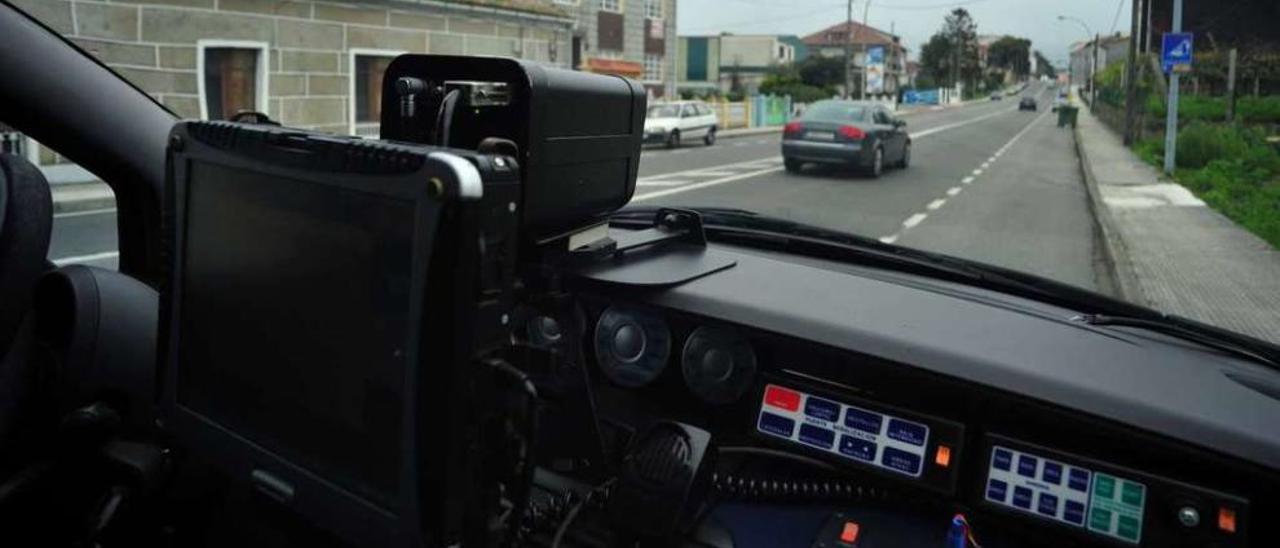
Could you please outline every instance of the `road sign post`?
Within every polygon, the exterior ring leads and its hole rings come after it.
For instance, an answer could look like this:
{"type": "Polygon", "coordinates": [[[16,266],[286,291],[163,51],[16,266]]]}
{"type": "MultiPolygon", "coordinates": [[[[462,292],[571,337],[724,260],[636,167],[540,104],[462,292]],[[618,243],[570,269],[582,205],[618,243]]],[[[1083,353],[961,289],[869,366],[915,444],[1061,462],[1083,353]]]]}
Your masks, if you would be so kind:
{"type": "Polygon", "coordinates": [[[1174,0],[1174,8],[1172,26],[1172,32],[1164,35],[1162,47],[1162,66],[1169,75],[1169,82],[1167,104],[1164,167],[1165,173],[1172,174],[1175,168],[1179,95],[1179,72],[1189,68],[1192,60],[1193,40],[1191,33],[1182,33],[1182,10],[1183,0],[1174,0]]]}

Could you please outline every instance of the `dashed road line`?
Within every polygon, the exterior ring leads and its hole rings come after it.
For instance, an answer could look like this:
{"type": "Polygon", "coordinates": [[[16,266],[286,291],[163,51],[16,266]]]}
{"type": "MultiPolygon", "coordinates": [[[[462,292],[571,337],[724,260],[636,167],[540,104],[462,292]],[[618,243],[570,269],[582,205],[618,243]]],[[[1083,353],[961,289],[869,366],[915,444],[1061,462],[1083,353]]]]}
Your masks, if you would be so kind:
{"type": "Polygon", "coordinates": [[[974,178],[973,176],[966,176],[960,181],[964,184],[970,184],[973,182],[974,178]]]}
{"type": "Polygon", "coordinates": [[[879,241],[883,243],[890,244],[895,243],[900,236],[898,233],[897,233],[879,238],[879,241]]]}
{"type": "Polygon", "coordinates": [[[962,187],[952,187],[946,191],[947,195],[953,197],[957,195],[962,191],[962,187]]]}
{"type": "Polygon", "coordinates": [[[946,199],[935,199],[926,206],[926,208],[932,211],[937,209],[941,207],[946,203],[946,199]]]}
{"type": "Polygon", "coordinates": [[[905,228],[912,228],[918,225],[927,218],[927,214],[923,213],[916,213],[904,220],[902,224],[905,228]]]}
{"type": "Polygon", "coordinates": [[[973,170],[972,174],[975,176],[981,175],[983,173],[983,169],[979,168],[973,170]]]}
{"type": "Polygon", "coordinates": [[[715,186],[770,173],[781,171],[782,167],[770,167],[763,169],[744,173],[670,189],[633,196],[632,201],[637,202],[693,190],[715,186]]]}

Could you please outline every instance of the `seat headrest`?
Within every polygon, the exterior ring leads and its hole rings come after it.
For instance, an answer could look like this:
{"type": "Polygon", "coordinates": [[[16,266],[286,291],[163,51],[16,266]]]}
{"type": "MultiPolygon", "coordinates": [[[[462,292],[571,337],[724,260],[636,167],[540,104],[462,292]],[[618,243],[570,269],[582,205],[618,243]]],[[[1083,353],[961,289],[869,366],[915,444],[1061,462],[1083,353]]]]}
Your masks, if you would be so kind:
{"type": "Polygon", "coordinates": [[[16,330],[31,303],[32,291],[38,278],[45,269],[52,223],[52,199],[48,182],[39,169],[23,157],[10,154],[0,154],[0,357],[6,353],[16,330]]]}

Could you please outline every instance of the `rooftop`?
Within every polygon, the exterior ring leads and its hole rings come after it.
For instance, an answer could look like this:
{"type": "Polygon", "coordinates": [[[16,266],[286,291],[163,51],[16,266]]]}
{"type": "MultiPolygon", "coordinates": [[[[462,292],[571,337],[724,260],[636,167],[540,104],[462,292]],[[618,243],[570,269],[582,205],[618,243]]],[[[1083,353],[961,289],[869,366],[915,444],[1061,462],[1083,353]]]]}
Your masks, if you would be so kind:
{"type": "Polygon", "coordinates": [[[852,28],[853,38],[852,43],[856,44],[885,45],[896,45],[895,36],[881,30],[855,22],[842,22],[804,37],[801,41],[810,46],[842,46],[846,43],[848,34],[852,28]]]}

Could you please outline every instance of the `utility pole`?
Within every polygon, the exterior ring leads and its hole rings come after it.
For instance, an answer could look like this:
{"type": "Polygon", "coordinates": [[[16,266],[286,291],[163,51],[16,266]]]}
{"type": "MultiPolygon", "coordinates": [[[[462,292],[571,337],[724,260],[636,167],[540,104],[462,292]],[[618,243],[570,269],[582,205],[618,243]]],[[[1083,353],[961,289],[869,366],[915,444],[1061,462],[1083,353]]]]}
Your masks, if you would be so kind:
{"type": "MultiPolygon", "coordinates": [[[[865,100],[866,96],[868,60],[869,43],[864,40],[863,47],[862,80],[860,91],[860,99],[865,100]]],[[[864,7],[864,11],[862,25],[865,29],[867,25],[868,14],[871,0],[866,0],[864,7]]]]}
{"type": "Polygon", "coordinates": [[[1139,0],[1132,0],[1132,16],[1128,55],[1126,62],[1126,91],[1124,144],[1129,147],[1134,143],[1136,132],[1137,98],[1138,43],[1140,39],[1141,4],[1139,0]]]}
{"type": "Polygon", "coordinates": [[[1097,84],[1096,79],[1098,70],[1098,53],[1100,38],[1100,34],[1095,34],[1093,45],[1093,53],[1091,71],[1089,76],[1090,92],[1090,110],[1096,108],[1096,100],[1097,96],[1096,89],[1097,84]]]}
{"type": "Polygon", "coordinates": [[[852,10],[853,0],[848,0],[847,5],[846,32],[846,36],[844,56],[845,87],[844,94],[844,99],[850,99],[852,88],[852,56],[853,30],[852,23],[852,10]]]}
{"type": "Polygon", "coordinates": [[[1146,12],[1144,29],[1146,48],[1146,52],[1150,53],[1154,36],[1151,23],[1152,15],[1152,6],[1155,0],[1144,0],[1146,12]]]}
{"type": "MultiPolygon", "coordinates": [[[[1180,74],[1175,70],[1171,70],[1169,78],[1165,140],[1165,150],[1163,166],[1165,173],[1172,174],[1175,168],[1179,97],[1179,86],[1180,74]]],[[[1177,33],[1182,31],[1183,0],[1173,0],[1173,16],[1171,32],[1177,33]]]]}
{"type": "Polygon", "coordinates": [[[1227,123],[1234,122],[1235,118],[1236,102],[1236,86],[1237,56],[1238,52],[1236,48],[1232,48],[1229,52],[1229,61],[1227,87],[1227,123]]]}

